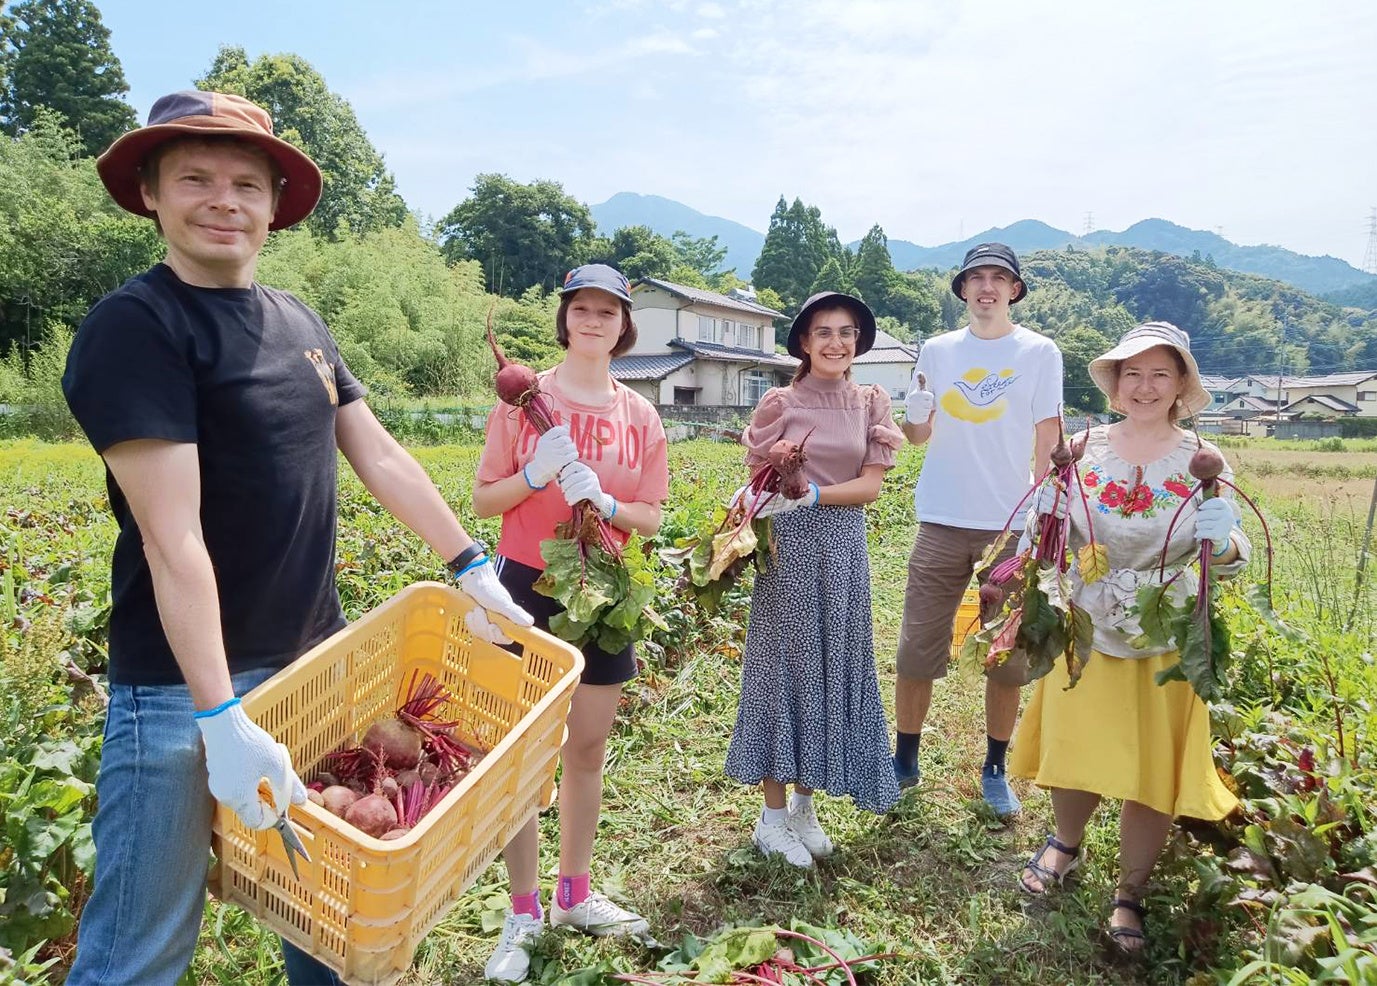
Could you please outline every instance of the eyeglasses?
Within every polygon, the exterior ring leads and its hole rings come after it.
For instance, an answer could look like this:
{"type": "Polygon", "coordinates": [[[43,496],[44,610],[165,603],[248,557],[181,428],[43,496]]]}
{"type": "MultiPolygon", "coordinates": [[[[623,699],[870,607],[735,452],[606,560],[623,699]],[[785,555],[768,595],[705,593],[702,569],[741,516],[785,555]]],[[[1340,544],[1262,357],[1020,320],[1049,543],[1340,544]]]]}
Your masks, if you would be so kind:
{"type": "Polygon", "coordinates": [[[852,327],[845,327],[838,329],[826,328],[810,330],[810,338],[823,342],[828,342],[837,338],[844,342],[854,342],[859,338],[860,332],[858,328],[852,327]]]}

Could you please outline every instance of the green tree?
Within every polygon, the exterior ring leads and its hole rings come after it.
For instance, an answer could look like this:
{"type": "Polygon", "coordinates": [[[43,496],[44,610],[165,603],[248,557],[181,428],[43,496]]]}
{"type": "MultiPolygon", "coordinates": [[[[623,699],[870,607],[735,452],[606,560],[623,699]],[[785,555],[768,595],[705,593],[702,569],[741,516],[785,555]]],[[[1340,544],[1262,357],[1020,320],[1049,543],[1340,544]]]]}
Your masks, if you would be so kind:
{"type": "Polygon", "coordinates": [[[330,237],[340,234],[341,225],[358,234],[402,225],[409,211],[395,189],[395,182],[381,155],[371,143],[347,100],[330,90],[323,78],[306,60],[295,54],[262,55],[250,63],[243,47],[222,46],[208,73],[195,83],[202,89],[241,95],[266,108],[272,116],[276,135],[303,149],[321,169],[324,184],[320,203],[304,225],[319,235],[330,237]]]}
{"type": "Polygon", "coordinates": [[[693,237],[685,231],[676,229],[671,238],[672,244],[680,263],[696,271],[717,289],[722,290],[717,285],[718,278],[724,273],[734,274],[734,270],[729,272],[719,271],[728,249],[718,245],[718,235],[707,237],[693,237]]]}
{"type": "Polygon", "coordinates": [[[887,238],[882,228],[877,223],[867,233],[858,245],[856,253],[854,284],[863,300],[878,311],[887,298],[895,271],[887,245],[887,238]]]}
{"type": "Polygon", "coordinates": [[[595,225],[588,207],[565,193],[560,183],[542,179],[526,186],[500,174],[477,175],[469,197],[443,218],[437,228],[445,257],[452,262],[469,258],[480,262],[490,291],[515,298],[537,284],[548,290],[555,288],[569,269],[583,262],[595,245],[595,225]]]}
{"type": "Polygon", "coordinates": [[[16,136],[34,125],[41,106],[59,113],[66,126],[77,132],[84,155],[97,155],[117,137],[138,125],[135,111],[123,100],[128,88],[120,62],[110,47],[110,35],[96,6],[88,0],[26,0],[12,7],[8,17],[0,19],[0,82],[0,117],[7,132],[16,136]]]}
{"type": "Polygon", "coordinates": [[[1057,335],[1055,341],[1062,354],[1063,362],[1064,393],[1069,407],[1096,413],[1104,411],[1107,405],[1106,398],[1098,389],[1089,375],[1089,363],[1112,347],[1114,341],[1092,328],[1077,325],[1057,335]]]}
{"type": "Polygon", "coordinates": [[[610,240],[600,237],[594,240],[585,258],[586,262],[610,264],[633,280],[643,277],[668,278],[678,261],[678,254],[671,242],[644,225],[634,225],[616,229],[610,240]]]}
{"type": "Polygon", "coordinates": [[[767,287],[777,292],[792,313],[804,301],[829,259],[835,259],[845,275],[851,258],[839,242],[835,229],[822,223],[820,210],[814,206],[805,206],[799,198],[790,205],[781,197],[772,215],[765,241],[752,273],[753,283],[758,287],[767,287]]]}
{"type": "Polygon", "coordinates": [[[165,250],[151,222],[122,211],[110,200],[90,158],[79,157],[83,149],[76,134],[61,125],[58,113],[41,106],[27,131],[17,139],[0,139],[0,354],[17,345],[26,353],[39,345],[53,323],[75,327],[95,300],[157,261],[165,250]]]}
{"type": "Polygon", "coordinates": [[[850,294],[855,292],[855,287],[850,281],[843,270],[839,260],[835,257],[831,257],[825,263],[807,292],[810,295],[825,291],[841,292],[850,294]]]}

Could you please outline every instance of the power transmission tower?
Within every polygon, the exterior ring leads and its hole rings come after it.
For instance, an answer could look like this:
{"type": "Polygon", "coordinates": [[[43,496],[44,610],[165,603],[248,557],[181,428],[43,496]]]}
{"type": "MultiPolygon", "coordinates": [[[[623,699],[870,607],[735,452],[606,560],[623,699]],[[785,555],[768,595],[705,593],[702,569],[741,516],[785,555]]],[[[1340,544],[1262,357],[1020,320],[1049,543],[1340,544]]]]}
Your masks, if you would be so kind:
{"type": "Polygon", "coordinates": [[[1084,217],[1084,222],[1083,235],[1088,236],[1093,230],[1093,212],[1087,211],[1084,217]]]}
{"type": "Polygon", "coordinates": [[[1362,270],[1368,273],[1377,275],[1377,207],[1373,207],[1369,219],[1369,236],[1362,266],[1362,270]]]}

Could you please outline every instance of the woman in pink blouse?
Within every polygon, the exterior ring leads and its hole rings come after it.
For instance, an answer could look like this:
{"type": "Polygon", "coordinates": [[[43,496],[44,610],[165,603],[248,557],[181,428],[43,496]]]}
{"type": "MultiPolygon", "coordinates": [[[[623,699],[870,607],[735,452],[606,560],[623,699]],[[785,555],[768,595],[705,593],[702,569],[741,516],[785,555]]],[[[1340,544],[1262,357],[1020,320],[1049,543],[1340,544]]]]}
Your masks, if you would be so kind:
{"type": "Polygon", "coordinates": [[[860,299],[829,291],[808,298],[789,329],[788,351],[801,361],[792,384],[766,392],[742,438],[749,468],[761,465],[770,446],[782,438],[805,443],[808,494],[793,501],[777,495],[764,504],[760,515],[772,515],[778,560],[755,579],[742,673],[738,716],[726,762],[726,774],[744,783],[763,785],[765,805],[752,837],[765,855],[779,855],[795,866],[810,867],[834,848],[815,815],[813,791],[850,796],[861,809],[886,812],[898,798],[875,667],[864,505],[873,502],[904,438],[892,419],[889,396],[878,386],[861,387],[851,380],[851,362],[874,345],[875,316],[860,299]],[[786,807],[786,786],[795,787],[786,807]]]}

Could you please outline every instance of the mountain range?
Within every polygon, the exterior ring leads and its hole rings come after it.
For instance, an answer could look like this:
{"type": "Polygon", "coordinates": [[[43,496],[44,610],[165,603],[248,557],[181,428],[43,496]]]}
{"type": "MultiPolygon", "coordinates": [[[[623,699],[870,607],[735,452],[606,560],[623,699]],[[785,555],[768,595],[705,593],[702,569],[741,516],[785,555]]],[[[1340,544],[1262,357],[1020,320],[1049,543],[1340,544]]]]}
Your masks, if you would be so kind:
{"type": "MultiPolygon", "coordinates": [[[[1121,232],[1100,230],[1079,236],[1033,219],[1020,220],[1006,227],[989,229],[961,241],[927,247],[894,238],[887,241],[894,266],[901,270],[932,268],[943,270],[956,266],[971,246],[993,240],[1005,243],[1020,253],[1043,249],[1088,248],[1113,245],[1135,247],[1189,257],[1197,252],[1223,268],[1280,280],[1319,296],[1331,294],[1366,297],[1377,290],[1377,278],[1331,256],[1312,257],[1272,245],[1239,246],[1214,233],[1189,228],[1158,218],[1141,220],[1121,232]]],[[[608,235],[621,226],[644,225],[666,238],[680,229],[695,237],[717,236],[719,245],[728,251],[722,267],[748,279],[763,244],[765,234],[729,219],[705,215],[680,202],[658,196],[619,191],[605,202],[589,207],[601,234],[608,235]]]]}

